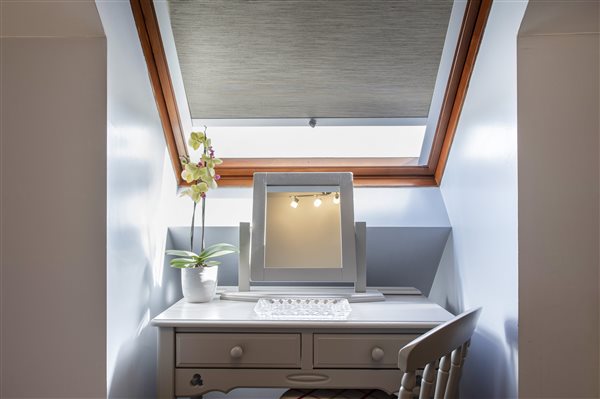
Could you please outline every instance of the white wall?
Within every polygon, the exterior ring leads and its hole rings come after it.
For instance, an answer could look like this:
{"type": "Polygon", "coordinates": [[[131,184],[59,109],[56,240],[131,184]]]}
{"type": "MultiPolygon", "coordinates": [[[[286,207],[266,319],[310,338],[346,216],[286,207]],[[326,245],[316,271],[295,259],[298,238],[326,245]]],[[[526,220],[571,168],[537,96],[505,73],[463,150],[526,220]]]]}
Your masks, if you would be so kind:
{"type": "Polygon", "coordinates": [[[519,393],[521,398],[576,397],[599,397],[599,306],[598,299],[600,172],[599,152],[600,76],[599,2],[595,1],[563,1],[547,2],[532,0],[527,9],[518,38],[519,165],[519,393]]]}
{"type": "Polygon", "coordinates": [[[108,396],[112,398],[152,398],[156,393],[157,329],[149,325],[150,320],[181,297],[179,271],[164,265],[167,235],[166,208],[167,198],[175,198],[176,188],[174,175],[166,153],[163,132],[129,3],[98,1],[97,5],[107,37],[108,51],[108,150],[107,169],[108,173],[107,264],[107,382],[108,396]]]}
{"type": "MultiPolygon", "coordinates": [[[[110,124],[108,135],[108,255],[108,388],[110,397],[151,397],[154,393],[155,360],[156,347],[155,328],[148,326],[148,321],[180,297],[179,270],[163,267],[164,248],[175,248],[166,233],[166,226],[186,226],[183,234],[187,237],[192,207],[190,199],[175,196],[175,185],[170,164],[164,160],[164,140],[144,62],[128,3],[97,1],[108,42],[108,111],[110,124]]],[[[437,239],[450,227],[439,188],[374,189],[356,189],[355,198],[357,220],[366,220],[370,226],[432,228],[437,239]]],[[[207,205],[207,225],[216,228],[207,232],[209,242],[220,233],[221,227],[237,227],[240,221],[251,221],[252,190],[248,188],[221,188],[210,193],[207,205]]],[[[433,271],[437,265],[443,244],[442,240],[439,250],[428,248],[428,259],[435,258],[430,267],[433,271]]],[[[224,240],[235,244],[237,233],[232,231],[224,240]]],[[[232,263],[231,270],[237,271],[232,263]]],[[[186,248],[188,238],[184,238],[186,248]]]]}
{"type": "Polygon", "coordinates": [[[430,294],[431,298],[456,313],[482,305],[483,311],[473,338],[462,380],[461,396],[465,398],[508,398],[517,396],[517,198],[517,111],[516,78],[516,36],[527,2],[495,1],[492,7],[441,187],[441,191],[453,230],[447,244],[430,294]]]}
{"type": "Polygon", "coordinates": [[[106,252],[106,42],[94,3],[83,1],[72,3],[47,1],[43,3],[19,2],[0,2],[1,115],[0,119],[1,147],[1,355],[0,396],[8,398],[28,397],[97,398],[106,396],[106,252]]]}
{"type": "MultiPolygon", "coordinates": [[[[449,227],[450,225],[439,188],[404,187],[402,188],[354,188],[355,221],[365,221],[370,227],[449,227]]],[[[206,222],[208,226],[238,226],[240,222],[252,222],[252,188],[234,188],[224,187],[208,193],[206,222]]],[[[188,197],[172,197],[168,206],[168,226],[189,226],[191,219],[192,203],[188,197]]]]}
{"type": "MultiPolygon", "coordinates": [[[[367,283],[372,286],[414,286],[428,295],[450,230],[450,225],[439,188],[356,188],[354,192],[355,220],[367,222],[367,283]]],[[[237,245],[239,235],[237,227],[241,221],[251,222],[252,188],[229,188],[225,187],[209,192],[207,203],[206,231],[207,243],[227,242],[237,245]]],[[[168,207],[168,225],[173,249],[189,249],[189,226],[191,218],[192,204],[188,197],[173,198],[168,207]]],[[[222,258],[223,262],[219,268],[219,283],[225,285],[237,285],[237,256],[229,255],[222,258]]]]}

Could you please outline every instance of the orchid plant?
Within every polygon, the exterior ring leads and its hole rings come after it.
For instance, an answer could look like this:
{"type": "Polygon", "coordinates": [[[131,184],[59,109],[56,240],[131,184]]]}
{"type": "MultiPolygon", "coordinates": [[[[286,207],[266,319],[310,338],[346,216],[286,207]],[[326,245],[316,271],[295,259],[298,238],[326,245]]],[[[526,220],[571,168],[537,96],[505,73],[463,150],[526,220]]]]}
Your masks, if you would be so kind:
{"type": "Polygon", "coordinates": [[[221,243],[205,247],[205,229],[206,195],[209,190],[217,188],[217,182],[221,177],[215,172],[215,167],[221,164],[222,160],[216,157],[210,139],[206,136],[206,126],[203,132],[192,132],[188,141],[189,146],[196,150],[202,148],[201,159],[197,162],[192,162],[188,156],[180,158],[183,168],[181,176],[190,186],[182,191],[182,195],[191,197],[193,204],[193,209],[191,222],[190,243],[190,251],[176,250],[168,250],[166,254],[178,256],[170,261],[171,266],[177,268],[191,268],[217,266],[221,263],[213,259],[225,255],[238,252],[237,248],[231,244],[221,243]],[[193,252],[195,219],[197,204],[201,202],[201,228],[200,253],[193,252]]]}

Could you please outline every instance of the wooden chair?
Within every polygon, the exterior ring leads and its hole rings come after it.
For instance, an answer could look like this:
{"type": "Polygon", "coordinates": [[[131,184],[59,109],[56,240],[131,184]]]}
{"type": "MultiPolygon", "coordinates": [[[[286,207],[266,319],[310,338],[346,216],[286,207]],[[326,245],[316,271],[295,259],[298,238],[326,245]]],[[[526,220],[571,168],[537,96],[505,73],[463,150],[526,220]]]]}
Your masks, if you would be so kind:
{"type": "MultiPolygon", "coordinates": [[[[471,337],[476,326],[482,308],[477,308],[461,314],[410,342],[400,350],[398,364],[400,369],[404,372],[401,382],[398,399],[414,399],[417,394],[419,399],[428,399],[432,397],[436,399],[449,399],[458,397],[458,387],[464,362],[471,337]],[[416,381],[417,373],[424,367],[420,387],[416,388],[416,381]]],[[[373,390],[289,390],[280,399],[314,398],[323,399],[351,398],[372,399],[389,398],[390,396],[381,391],[373,390]]]]}
{"type": "Polygon", "coordinates": [[[432,395],[436,399],[448,399],[458,397],[458,387],[463,366],[470,340],[481,312],[481,308],[476,308],[463,313],[449,321],[433,329],[409,343],[400,350],[398,364],[400,369],[404,372],[399,392],[399,399],[413,399],[416,382],[416,371],[424,368],[419,393],[419,399],[429,399],[432,395]]]}

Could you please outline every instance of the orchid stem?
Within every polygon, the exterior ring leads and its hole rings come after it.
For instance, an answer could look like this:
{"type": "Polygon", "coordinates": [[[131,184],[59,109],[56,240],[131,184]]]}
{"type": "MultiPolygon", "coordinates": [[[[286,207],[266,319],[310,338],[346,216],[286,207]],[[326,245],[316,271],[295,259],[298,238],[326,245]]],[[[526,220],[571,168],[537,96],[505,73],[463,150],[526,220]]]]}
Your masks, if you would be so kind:
{"type": "Polygon", "coordinates": [[[197,202],[193,201],[193,211],[191,225],[191,231],[190,238],[191,236],[190,243],[190,251],[193,252],[194,234],[195,214],[197,202]]]}
{"type": "MultiPolygon", "coordinates": [[[[204,250],[205,246],[205,216],[206,198],[204,195],[202,198],[202,212],[201,219],[202,217],[201,238],[201,248],[200,252],[201,254],[204,250]]],[[[206,140],[204,143],[203,149],[203,153],[205,157],[208,153],[207,142],[206,140]]],[[[208,127],[204,126],[204,136],[207,141],[206,133],[207,128],[208,127]]],[[[204,166],[207,167],[206,161],[204,161],[204,166]]]]}
{"type": "Polygon", "coordinates": [[[202,220],[201,239],[201,248],[200,253],[204,252],[205,244],[205,214],[206,198],[202,198],[202,220]]]}

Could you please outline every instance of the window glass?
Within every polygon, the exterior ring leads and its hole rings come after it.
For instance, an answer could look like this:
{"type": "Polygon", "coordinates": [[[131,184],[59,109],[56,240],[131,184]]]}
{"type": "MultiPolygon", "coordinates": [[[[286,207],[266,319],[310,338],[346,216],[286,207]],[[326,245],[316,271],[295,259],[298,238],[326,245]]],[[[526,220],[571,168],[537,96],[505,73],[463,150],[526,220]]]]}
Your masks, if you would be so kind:
{"type": "MultiPolygon", "coordinates": [[[[221,158],[373,158],[400,157],[420,157],[426,126],[317,126],[313,128],[306,126],[270,126],[236,127],[215,126],[207,128],[207,134],[211,139],[217,156],[221,158]]],[[[195,130],[202,131],[204,126],[195,130]]]]}

